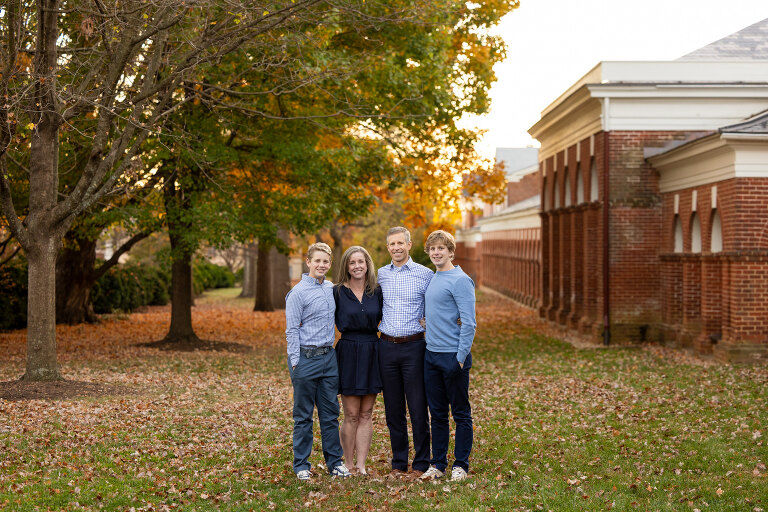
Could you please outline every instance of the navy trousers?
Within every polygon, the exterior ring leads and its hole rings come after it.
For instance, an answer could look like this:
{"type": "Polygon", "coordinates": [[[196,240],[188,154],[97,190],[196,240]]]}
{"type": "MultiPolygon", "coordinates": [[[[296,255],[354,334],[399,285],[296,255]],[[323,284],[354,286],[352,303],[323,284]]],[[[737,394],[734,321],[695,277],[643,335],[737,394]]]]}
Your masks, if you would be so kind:
{"type": "Polygon", "coordinates": [[[398,344],[381,339],[379,347],[379,365],[383,388],[386,422],[389,430],[392,450],[392,469],[408,471],[409,445],[406,412],[406,405],[410,415],[415,454],[412,464],[412,470],[425,471],[429,468],[430,450],[430,439],[427,402],[424,387],[424,356],[426,344],[424,340],[414,341],[398,344]]]}
{"type": "Polygon", "coordinates": [[[432,442],[432,459],[431,464],[444,473],[447,467],[447,455],[450,434],[449,421],[449,408],[456,424],[456,433],[454,455],[454,467],[458,466],[468,471],[470,454],[473,442],[473,425],[468,393],[469,385],[469,373],[472,363],[471,353],[467,356],[463,369],[459,366],[455,353],[440,353],[427,350],[424,361],[424,372],[426,392],[431,420],[432,442]]]}
{"type": "Polygon", "coordinates": [[[312,469],[309,460],[313,442],[313,415],[315,407],[317,407],[321,432],[322,448],[327,468],[331,471],[342,462],[342,450],[340,442],[338,420],[340,409],[337,395],[338,391],[338,371],[336,355],[334,349],[324,354],[308,358],[302,353],[295,369],[288,363],[294,390],[294,398],[293,417],[294,421],[293,438],[293,447],[294,455],[293,468],[295,472],[312,469]]]}

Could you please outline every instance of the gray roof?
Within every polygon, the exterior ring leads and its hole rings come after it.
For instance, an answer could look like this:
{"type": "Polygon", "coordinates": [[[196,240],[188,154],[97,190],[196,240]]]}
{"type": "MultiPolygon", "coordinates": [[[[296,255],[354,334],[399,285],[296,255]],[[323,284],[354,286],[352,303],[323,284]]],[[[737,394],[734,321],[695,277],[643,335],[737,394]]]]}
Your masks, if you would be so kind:
{"type": "Polygon", "coordinates": [[[716,131],[700,132],[691,132],[685,139],[679,140],[671,141],[662,147],[648,147],[644,148],[644,158],[650,158],[660,154],[670,152],[678,148],[689,144],[706,137],[711,137],[717,134],[768,134],[768,109],[748,118],[741,122],[725,126],[720,128],[716,131]]]}
{"type": "Polygon", "coordinates": [[[678,61],[721,61],[768,60],[768,18],[767,18],[737,32],[712,43],[679,58],[678,61]]]}
{"type": "Polygon", "coordinates": [[[507,176],[513,175],[518,171],[525,170],[538,165],[538,148],[525,147],[527,148],[497,148],[495,157],[496,163],[504,162],[505,168],[505,172],[507,176]]]}
{"type": "Polygon", "coordinates": [[[768,109],[755,115],[741,122],[720,128],[719,133],[743,133],[768,134],[768,109]]]}

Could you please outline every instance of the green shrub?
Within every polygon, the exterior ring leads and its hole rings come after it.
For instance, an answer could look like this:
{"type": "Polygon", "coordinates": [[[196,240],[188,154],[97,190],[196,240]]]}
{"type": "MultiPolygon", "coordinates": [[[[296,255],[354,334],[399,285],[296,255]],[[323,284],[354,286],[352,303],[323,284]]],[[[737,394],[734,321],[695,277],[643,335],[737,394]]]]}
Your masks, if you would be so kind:
{"type": "Polygon", "coordinates": [[[199,294],[208,289],[224,288],[233,287],[235,282],[235,275],[225,267],[218,266],[205,260],[201,261],[195,261],[193,264],[193,287],[195,294],[199,294]]]}
{"type": "Polygon", "coordinates": [[[127,264],[114,266],[97,281],[92,290],[91,295],[95,313],[110,313],[117,310],[129,312],[143,305],[163,305],[169,302],[169,287],[170,277],[156,266],[127,264]]]}
{"type": "Polygon", "coordinates": [[[20,256],[0,267],[0,330],[20,329],[26,327],[27,312],[28,274],[26,260],[20,256]]]}

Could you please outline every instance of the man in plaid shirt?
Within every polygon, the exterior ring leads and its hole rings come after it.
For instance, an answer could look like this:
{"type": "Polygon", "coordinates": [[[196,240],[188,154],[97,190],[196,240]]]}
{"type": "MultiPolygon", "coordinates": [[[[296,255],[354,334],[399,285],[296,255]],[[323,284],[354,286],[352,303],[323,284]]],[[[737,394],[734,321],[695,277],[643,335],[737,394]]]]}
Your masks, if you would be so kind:
{"type": "Polygon", "coordinates": [[[382,381],[386,420],[390,433],[392,452],[392,472],[403,474],[408,471],[408,461],[409,445],[406,414],[406,405],[411,418],[415,454],[411,467],[418,475],[428,470],[430,461],[430,438],[427,403],[424,385],[425,328],[418,321],[424,317],[424,295],[434,273],[426,267],[414,262],[409,255],[412,244],[409,231],[403,227],[393,227],[387,233],[387,247],[392,259],[391,263],[378,270],[378,280],[383,292],[383,318],[380,325],[381,339],[379,350],[379,364],[382,381]]]}

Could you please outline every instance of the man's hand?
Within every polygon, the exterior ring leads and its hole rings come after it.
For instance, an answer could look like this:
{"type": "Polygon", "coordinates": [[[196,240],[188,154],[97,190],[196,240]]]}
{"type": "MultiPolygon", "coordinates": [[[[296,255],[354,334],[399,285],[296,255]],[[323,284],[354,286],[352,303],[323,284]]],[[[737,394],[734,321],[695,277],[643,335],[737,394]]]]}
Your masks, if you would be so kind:
{"type": "Polygon", "coordinates": [[[418,320],[420,324],[423,328],[426,328],[426,320],[425,318],[421,318],[418,320]]]}

